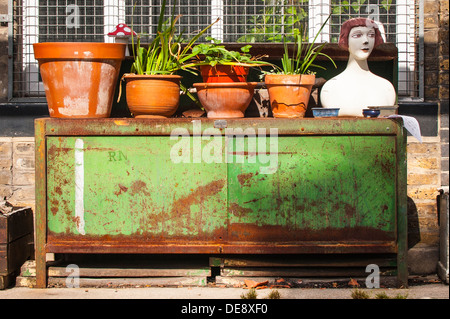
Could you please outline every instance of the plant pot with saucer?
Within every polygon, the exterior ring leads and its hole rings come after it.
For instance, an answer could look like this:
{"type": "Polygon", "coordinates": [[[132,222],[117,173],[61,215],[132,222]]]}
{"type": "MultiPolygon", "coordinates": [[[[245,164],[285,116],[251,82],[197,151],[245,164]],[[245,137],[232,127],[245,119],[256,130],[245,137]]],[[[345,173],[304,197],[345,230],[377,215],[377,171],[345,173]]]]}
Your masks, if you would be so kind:
{"type": "Polygon", "coordinates": [[[268,66],[272,66],[270,63],[260,60],[264,56],[254,57],[249,54],[250,45],[243,46],[240,52],[227,50],[221,42],[210,37],[206,38],[212,43],[202,43],[195,46],[191,52],[198,58],[190,64],[199,68],[203,82],[194,84],[199,99],[202,105],[206,110],[208,118],[237,118],[244,117],[244,113],[251,102],[257,82],[247,82],[247,78],[250,68],[255,67],[268,66]]]}
{"type": "Polygon", "coordinates": [[[324,68],[313,63],[318,56],[322,56],[326,57],[336,66],[331,58],[327,55],[321,52],[326,43],[322,43],[320,46],[315,46],[315,42],[318,36],[329,19],[329,17],[322,26],[313,41],[303,48],[303,36],[304,32],[303,28],[299,29],[294,29],[294,48],[292,57],[290,57],[287,43],[284,41],[284,53],[281,61],[282,67],[274,72],[266,73],[265,78],[265,84],[268,90],[270,103],[272,111],[274,117],[287,118],[300,118],[304,117],[308,104],[310,98],[311,90],[315,82],[315,74],[309,70],[311,67],[324,68]]]}

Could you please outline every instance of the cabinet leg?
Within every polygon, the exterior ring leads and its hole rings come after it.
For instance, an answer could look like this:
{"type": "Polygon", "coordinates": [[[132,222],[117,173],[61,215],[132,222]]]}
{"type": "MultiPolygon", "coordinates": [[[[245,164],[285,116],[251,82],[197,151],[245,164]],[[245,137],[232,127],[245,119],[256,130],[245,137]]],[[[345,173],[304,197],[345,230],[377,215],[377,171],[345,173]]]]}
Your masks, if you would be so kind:
{"type": "Polygon", "coordinates": [[[407,254],[405,253],[399,253],[397,257],[397,286],[400,288],[408,288],[408,273],[407,254]]]}
{"type": "Polygon", "coordinates": [[[47,286],[47,278],[46,259],[46,255],[44,251],[44,253],[40,253],[36,252],[35,260],[36,262],[36,288],[46,288],[47,286]]]}

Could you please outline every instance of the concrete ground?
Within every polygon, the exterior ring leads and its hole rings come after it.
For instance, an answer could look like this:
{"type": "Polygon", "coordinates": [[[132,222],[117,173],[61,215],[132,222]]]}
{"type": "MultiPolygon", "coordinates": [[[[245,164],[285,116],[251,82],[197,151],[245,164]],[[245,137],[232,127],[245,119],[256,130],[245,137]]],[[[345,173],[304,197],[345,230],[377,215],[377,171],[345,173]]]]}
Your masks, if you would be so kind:
{"type": "MultiPolygon", "coordinates": [[[[241,300],[241,295],[247,294],[250,290],[242,288],[218,287],[160,287],[126,288],[53,288],[41,289],[22,287],[13,287],[4,290],[0,290],[0,300],[3,299],[164,299],[168,300],[181,299],[236,299],[241,300]]],[[[391,298],[398,296],[410,299],[449,299],[449,286],[437,280],[430,280],[424,283],[411,285],[406,289],[383,288],[375,289],[358,289],[367,293],[370,299],[376,299],[377,295],[384,293],[391,298]]],[[[280,299],[353,299],[352,294],[356,289],[350,288],[279,288],[277,289],[280,294],[280,299]]],[[[256,289],[257,299],[266,299],[273,289],[256,289]]]]}

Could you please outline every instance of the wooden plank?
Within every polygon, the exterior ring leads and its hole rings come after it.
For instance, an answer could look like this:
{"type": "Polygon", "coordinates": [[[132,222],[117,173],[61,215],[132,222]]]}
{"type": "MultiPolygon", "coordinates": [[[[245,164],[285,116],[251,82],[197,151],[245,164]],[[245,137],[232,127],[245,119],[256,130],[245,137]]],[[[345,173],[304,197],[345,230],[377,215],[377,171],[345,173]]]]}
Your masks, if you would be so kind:
{"type": "MultiPolygon", "coordinates": [[[[186,276],[186,277],[211,276],[210,268],[198,269],[147,269],[129,268],[125,269],[109,268],[79,268],[80,274],[79,272],[80,277],[169,277],[186,276]]],[[[55,277],[66,277],[72,274],[72,271],[67,271],[66,267],[48,267],[48,276],[55,277]]]]}
{"type": "MultiPolygon", "coordinates": [[[[133,287],[167,286],[207,286],[207,277],[153,277],[151,278],[80,278],[79,282],[80,288],[110,288],[133,287]]],[[[16,287],[36,287],[36,277],[26,277],[18,276],[16,280],[16,287]]],[[[66,287],[66,279],[61,277],[48,277],[48,287],[66,287]]]]}
{"type": "Polygon", "coordinates": [[[7,275],[15,271],[19,270],[21,266],[27,259],[31,257],[32,251],[32,247],[29,242],[32,242],[33,238],[32,234],[28,234],[10,243],[6,244],[0,244],[0,275],[7,275]]]}
{"type": "MultiPolygon", "coordinates": [[[[260,283],[264,282],[268,282],[266,286],[268,287],[275,286],[274,288],[288,288],[285,286],[289,286],[293,288],[315,288],[328,287],[330,288],[335,286],[352,288],[348,284],[350,280],[350,277],[333,277],[319,278],[321,277],[313,278],[282,277],[282,282],[278,281],[280,278],[267,276],[265,277],[231,277],[216,276],[216,285],[223,285],[237,287],[245,287],[245,280],[249,280],[260,283]]],[[[380,285],[387,288],[396,287],[396,276],[384,276],[380,278],[380,285]]],[[[361,277],[352,276],[352,279],[356,280],[360,283],[364,283],[366,278],[365,276],[361,277]]]]}
{"type": "MultiPolygon", "coordinates": [[[[171,267],[163,268],[153,268],[148,265],[149,269],[142,266],[138,268],[123,268],[113,267],[109,268],[105,267],[88,267],[80,265],[79,270],[79,277],[120,277],[124,278],[139,277],[207,277],[212,275],[209,267],[197,268],[169,268],[171,267]]],[[[66,266],[48,266],[47,276],[52,277],[66,277],[73,274],[73,269],[67,269],[66,266]]],[[[22,266],[21,276],[26,277],[32,277],[36,276],[36,267],[35,263],[30,261],[22,266]]]]}
{"type": "Polygon", "coordinates": [[[7,258],[8,258],[7,262],[8,268],[9,273],[19,270],[21,266],[25,261],[31,257],[32,253],[32,245],[29,244],[33,241],[33,234],[28,234],[10,243],[8,247],[7,258]]]}
{"type": "Polygon", "coordinates": [[[5,244],[0,244],[0,274],[3,275],[4,275],[8,274],[7,259],[7,245],[5,244]]]}
{"type": "Polygon", "coordinates": [[[11,242],[27,234],[33,233],[33,215],[32,211],[30,207],[15,207],[12,212],[4,215],[0,213],[0,243],[6,243],[11,242]]]}
{"type": "Polygon", "coordinates": [[[266,276],[273,277],[312,277],[323,276],[327,277],[332,276],[366,276],[369,274],[365,272],[365,268],[357,267],[359,268],[353,267],[341,268],[331,267],[309,268],[262,268],[231,268],[221,269],[220,276],[226,276],[237,277],[241,276],[256,277],[262,277],[266,276]]]}
{"type": "Polygon", "coordinates": [[[388,266],[396,266],[396,260],[395,256],[389,257],[380,257],[366,256],[362,257],[354,256],[313,256],[315,257],[305,256],[248,256],[246,257],[228,257],[222,259],[221,264],[224,267],[300,267],[304,266],[313,267],[321,267],[325,266],[330,267],[364,267],[370,264],[375,264],[381,267],[388,266]]]}

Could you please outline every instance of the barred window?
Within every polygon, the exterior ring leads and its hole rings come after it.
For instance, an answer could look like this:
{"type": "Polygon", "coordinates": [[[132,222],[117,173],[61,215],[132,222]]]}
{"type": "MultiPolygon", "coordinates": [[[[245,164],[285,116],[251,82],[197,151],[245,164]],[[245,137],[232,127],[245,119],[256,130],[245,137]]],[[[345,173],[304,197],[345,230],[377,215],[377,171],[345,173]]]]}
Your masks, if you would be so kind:
{"type": "MultiPolygon", "coordinates": [[[[281,43],[284,35],[301,26],[307,31],[310,39],[315,37],[320,27],[331,13],[331,18],[319,37],[318,42],[337,42],[341,24],[348,19],[355,17],[369,17],[382,23],[386,41],[395,43],[398,49],[398,90],[399,98],[421,98],[420,88],[422,79],[418,62],[418,55],[421,51],[419,37],[419,6],[412,0],[216,0],[178,0],[173,7],[174,0],[168,0],[166,5],[167,19],[172,15],[182,14],[177,26],[178,31],[188,36],[201,30],[220,17],[220,19],[200,41],[205,41],[205,36],[211,36],[226,43],[281,43]]],[[[118,23],[124,22],[143,35],[143,39],[155,37],[162,0],[14,0],[10,0],[13,14],[13,22],[10,26],[10,39],[14,58],[12,62],[10,78],[10,99],[20,99],[43,98],[45,94],[40,79],[37,61],[34,58],[32,44],[36,42],[63,41],[111,42],[115,40],[107,35],[118,23]]]]}

